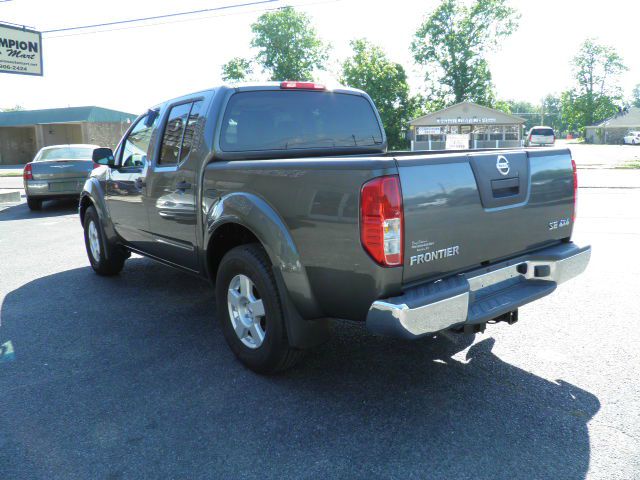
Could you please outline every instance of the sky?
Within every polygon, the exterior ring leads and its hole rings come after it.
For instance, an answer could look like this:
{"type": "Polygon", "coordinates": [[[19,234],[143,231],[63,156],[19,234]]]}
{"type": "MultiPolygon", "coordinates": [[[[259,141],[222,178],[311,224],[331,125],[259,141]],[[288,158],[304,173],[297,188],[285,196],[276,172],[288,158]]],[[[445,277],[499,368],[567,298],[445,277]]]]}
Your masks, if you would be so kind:
{"type": "MultiPolygon", "coordinates": [[[[0,109],[20,105],[28,109],[94,105],[137,113],[170,98],[211,87],[221,82],[221,65],[234,56],[250,56],[251,24],[267,9],[291,5],[310,14],[320,38],[332,45],[329,69],[318,78],[330,85],[335,84],[340,63],[350,54],[349,40],[364,37],[383,48],[390,59],[404,65],[408,72],[412,89],[417,92],[423,87],[421,69],[414,64],[410,51],[411,38],[424,19],[438,4],[439,0],[291,0],[278,2],[224,10],[195,16],[153,21],[136,28],[110,27],[111,31],[78,35],[78,31],[43,34],[44,77],[0,74],[0,109]]],[[[571,60],[585,38],[594,37],[618,50],[629,69],[620,80],[626,94],[640,81],[640,55],[638,49],[638,21],[640,17],[640,0],[510,0],[521,15],[519,30],[501,42],[500,49],[488,56],[498,98],[525,100],[538,104],[546,94],[558,94],[572,85],[571,60]]],[[[252,0],[111,0],[107,2],[93,2],[85,0],[11,0],[0,3],[0,20],[29,26],[41,31],[236,4],[252,0]]]]}

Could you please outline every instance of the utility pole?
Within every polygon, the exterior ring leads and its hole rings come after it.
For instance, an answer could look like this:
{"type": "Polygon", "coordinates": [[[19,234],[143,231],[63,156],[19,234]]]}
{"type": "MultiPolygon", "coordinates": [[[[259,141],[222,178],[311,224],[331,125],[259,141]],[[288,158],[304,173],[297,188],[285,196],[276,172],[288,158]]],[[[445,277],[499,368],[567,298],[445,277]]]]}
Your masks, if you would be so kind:
{"type": "Polygon", "coordinates": [[[545,100],[543,97],[541,107],[541,121],[540,125],[545,125],[544,121],[545,115],[545,100]]]}

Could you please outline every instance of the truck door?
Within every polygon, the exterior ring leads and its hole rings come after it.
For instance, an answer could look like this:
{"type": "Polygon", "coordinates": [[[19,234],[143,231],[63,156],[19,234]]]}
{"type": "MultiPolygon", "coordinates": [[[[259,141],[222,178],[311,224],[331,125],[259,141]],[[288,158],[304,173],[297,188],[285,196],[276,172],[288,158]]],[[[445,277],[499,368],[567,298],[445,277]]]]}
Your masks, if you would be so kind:
{"type": "Polygon", "coordinates": [[[147,232],[148,228],[148,220],[146,206],[146,179],[149,163],[147,157],[151,138],[158,122],[155,112],[142,116],[128,132],[115,153],[115,157],[118,167],[109,170],[109,174],[106,184],[106,200],[115,229],[120,236],[133,246],[144,249],[150,238],[147,232]]]}
{"type": "Polygon", "coordinates": [[[202,109],[202,99],[178,104],[170,107],[164,125],[160,147],[151,166],[152,171],[147,181],[148,197],[147,209],[149,218],[149,230],[153,238],[149,252],[175,264],[195,271],[199,271],[196,235],[197,222],[196,209],[196,200],[197,182],[200,157],[191,153],[196,144],[202,109]]]}

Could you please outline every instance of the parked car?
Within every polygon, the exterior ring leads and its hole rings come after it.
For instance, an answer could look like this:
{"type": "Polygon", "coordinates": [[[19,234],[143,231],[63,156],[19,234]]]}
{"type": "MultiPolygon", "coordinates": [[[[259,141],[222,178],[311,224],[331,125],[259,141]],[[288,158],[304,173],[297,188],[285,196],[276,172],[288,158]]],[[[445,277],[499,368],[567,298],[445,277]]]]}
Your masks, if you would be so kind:
{"type": "Polygon", "coordinates": [[[587,268],[591,249],[571,243],[577,188],[575,164],[568,149],[542,151],[508,150],[451,153],[387,152],[387,138],[372,100],[362,91],[344,88],[329,90],[308,81],[232,87],[224,86],[171,100],[150,109],[133,123],[114,152],[105,148],[95,149],[93,160],[108,167],[94,170],[83,189],[79,210],[89,262],[98,275],[119,274],[132,251],[215,282],[217,319],[232,351],[249,368],[266,374],[292,366],[304,350],[327,340],[329,318],[363,321],[371,332],[413,340],[444,330],[481,332],[489,321],[516,322],[518,307],[540,298],[587,268]]]}
{"type": "Polygon", "coordinates": [[[630,131],[626,134],[624,138],[624,144],[627,144],[636,145],[640,144],[640,131],[630,131]]]}
{"type": "Polygon", "coordinates": [[[92,160],[92,154],[97,145],[85,144],[71,144],[44,147],[37,153],[32,162],[26,164],[23,171],[23,178],[28,207],[32,210],[41,210],[43,200],[65,198],[75,198],[79,197],[85,182],[91,172],[97,165],[92,160]]]}
{"type": "Polygon", "coordinates": [[[529,133],[527,134],[526,145],[528,146],[532,146],[536,145],[541,146],[550,145],[554,145],[555,141],[555,133],[553,128],[545,126],[537,126],[530,129],[529,133]]]}

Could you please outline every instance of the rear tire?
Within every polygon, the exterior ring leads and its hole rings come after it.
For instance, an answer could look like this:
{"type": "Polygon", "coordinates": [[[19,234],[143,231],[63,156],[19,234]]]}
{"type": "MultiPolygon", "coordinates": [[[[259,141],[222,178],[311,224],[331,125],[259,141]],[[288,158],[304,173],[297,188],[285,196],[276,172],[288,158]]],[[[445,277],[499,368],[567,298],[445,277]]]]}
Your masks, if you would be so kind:
{"type": "Polygon", "coordinates": [[[42,209],[42,204],[43,200],[30,197],[27,197],[27,204],[29,209],[33,211],[38,211],[42,209]]]}
{"type": "Polygon", "coordinates": [[[84,220],[84,235],[87,254],[92,267],[97,274],[104,276],[112,276],[117,274],[122,270],[126,257],[125,253],[117,247],[112,245],[105,241],[105,234],[95,208],[92,206],[86,209],[84,220]]]}
{"type": "Polygon", "coordinates": [[[218,320],[228,345],[239,360],[250,369],[261,374],[270,374],[286,370],[294,366],[303,355],[303,351],[289,346],[284,314],[278,291],[269,260],[263,248],[257,244],[247,244],[233,248],[222,259],[216,277],[216,299],[218,320]]]}

